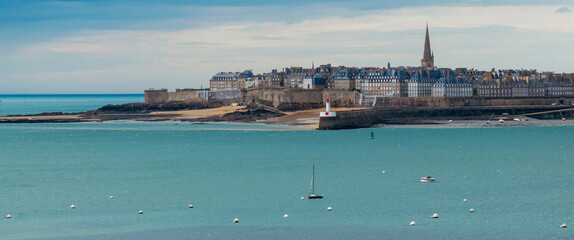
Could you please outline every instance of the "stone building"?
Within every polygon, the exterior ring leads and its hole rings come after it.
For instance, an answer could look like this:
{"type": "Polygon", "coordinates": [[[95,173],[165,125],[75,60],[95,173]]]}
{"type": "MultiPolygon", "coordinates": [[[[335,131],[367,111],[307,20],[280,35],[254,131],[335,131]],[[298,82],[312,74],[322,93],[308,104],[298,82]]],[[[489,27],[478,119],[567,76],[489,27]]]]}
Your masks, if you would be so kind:
{"type": "Polygon", "coordinates": [[[471,83],[461,78],[448,79],[442,76],[433,86],[431,91],[432,93],[432,97],[472,97],[474,94],[473,87],[471,83]]]}
{"type": "Polygon", "coordinates": [[[284,86],[288,88],[293,88],[301,87],[303,86],[299,86],[303,84],[303,79],[309,74],[314,74],[314,70],[312,69],[306,69],[302,67],[290,67],[285,69],[284,78],[284,82],[283,86],[284,86]]]}
{"type": "Polygon", "coordinates": [[[316,73],[312,78],[312,82],[311,87],[312,85],[311,89],[320,89],[325,87],[326,82],[327,78],[326,79],[325,75],[318,73],[316,73]]]}
{"type": "Polygon", "coordinates": [[[528,81],[528,96],[531,97],[545,97],[546,95],[546,90],[544,84],[540,81],[534,78],[528,81]]]}
{"type": "Polygon", "coordinates": [[[514,97],[527,97],[529,96],[528,85],[526,82],[526,81],[519,79],[513,79],[511,83],[510,82],[511,88],[511,96],[514,97]]]}
{"type": "Polygon", "coordinates": [[[210,80],[210,90],[224,90],[239,89],[238,83],[238,79],[240,74],[239,72],[222,72],[215,74],[210,80]]]}
{"type": "Polygon", "coordinates": [[[267,74],[268,86],[272,88],[278,88],[284,85],[284,72],[278,72],[276,68],[271,71],[272,72],[267,74]]]}
{"type": "Polygon", "coordinates": [[[244,71],[237,76],[238,85],[237,83],[238,89],[243,89],[252,88],[253,86],[254,85],[252,80],[253,76],[252,70],[246,70],[244,71]]]}
{"type": "Polygon", "coordinates": [[[542,82],[545,86],[545,88],[546,96],[551,97],[556,97],[573,96],[572,89],[572,85],[569,80],[568,82],[567,80],[561,81],[557,79],[552,78],[542,82]]]}
{"type": "Polygon", "coordinates": [[[304,89],[313,89],[313,75],[307,73],[298,85],[300,87],[304,89]]]}
{"type": "Polygon", "coordinates": [[[389,70],[381,69],[377,69],[364,72],[364,73],[361,89],[364,94],[369,96],[384,97],[401,97],[407,95],[407,86],[405,80],[409,78],[408,72],[401,70],[393,69],[389,70]]]}
{"type": "Polygon", "coordinates": [[[424,69],[421,68],[414,72],[410,79],[407,80],[407,97],[430,97],[432,94],[432,87],[441,77],[441,71],[438,70],[424,69]]]}
{"type": "Polygon", "coordinates": [[[349,68],[343,67],[345,66],[339,66],[341,67],[335,69],[329,80],[333,82],[333,85],[332,83],[334,89],[339,89],[350,90],[355,88],[355,78],[357,73],[357,69],[349,68]]]}
{"type": "Polygon", "coordinates": [[[512,97],[512,90],[510,85],[506,83],[499,80],[493,80],[489,81],[479,81],[473,85],[476,90],[476,96],[482,97],[493,98],[508,98],[512,97]]]}

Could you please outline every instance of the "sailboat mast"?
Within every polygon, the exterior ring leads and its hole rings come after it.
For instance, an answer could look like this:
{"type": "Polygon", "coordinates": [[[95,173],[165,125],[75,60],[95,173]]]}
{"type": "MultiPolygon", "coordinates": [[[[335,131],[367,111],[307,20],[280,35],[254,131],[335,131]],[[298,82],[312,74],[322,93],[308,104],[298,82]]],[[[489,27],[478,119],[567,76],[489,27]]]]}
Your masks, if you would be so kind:
{"type": "Polygon", "coordinates": [[[313,166],[312,177],[312,181],[311,188],[312,194],[314,194],[314,163],[313,166]]]}

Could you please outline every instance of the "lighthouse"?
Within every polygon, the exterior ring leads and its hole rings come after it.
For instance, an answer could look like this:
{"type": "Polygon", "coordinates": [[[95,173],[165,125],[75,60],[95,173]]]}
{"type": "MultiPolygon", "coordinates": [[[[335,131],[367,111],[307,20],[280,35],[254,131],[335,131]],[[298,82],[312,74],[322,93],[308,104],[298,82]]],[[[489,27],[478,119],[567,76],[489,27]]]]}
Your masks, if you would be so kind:
{"type": "Polygon", "coordinates": [[[320,112],[320,117],[336,117],[336,112],[331,112],[330,105],[330,100],[328,97],[326,100],[326,111],[324,112],[320,112]]]}

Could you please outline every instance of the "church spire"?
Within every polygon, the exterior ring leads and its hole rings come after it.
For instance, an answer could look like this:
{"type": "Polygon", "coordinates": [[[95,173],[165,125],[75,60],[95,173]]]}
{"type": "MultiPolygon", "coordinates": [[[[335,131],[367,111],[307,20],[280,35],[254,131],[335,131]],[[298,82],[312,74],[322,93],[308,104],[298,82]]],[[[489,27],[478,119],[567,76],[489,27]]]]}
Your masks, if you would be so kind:
{"type": "Polygon", "coordinates": [[[423,59],[421,59],[421,63],[422,67],[429,68],[434,68],[434,55],[431,50],[430,44],[430,40],[428,27],[428,23],[427,21],[426,29],[425,42],[424,46],[423,59]]]}

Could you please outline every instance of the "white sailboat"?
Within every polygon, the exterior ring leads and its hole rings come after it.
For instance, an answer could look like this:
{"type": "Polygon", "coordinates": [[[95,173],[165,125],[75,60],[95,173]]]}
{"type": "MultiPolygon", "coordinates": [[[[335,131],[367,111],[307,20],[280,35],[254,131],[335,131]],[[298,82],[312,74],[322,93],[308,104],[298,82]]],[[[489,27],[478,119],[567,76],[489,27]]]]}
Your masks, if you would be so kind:
{"type": "Polygon", "coordinates": [[[311,181],[310,186],[308,199],[319,199],[323,198],[323,195],[316,195],[314,192],[314,163],[313,165],[313,169],[311,181]]]}

